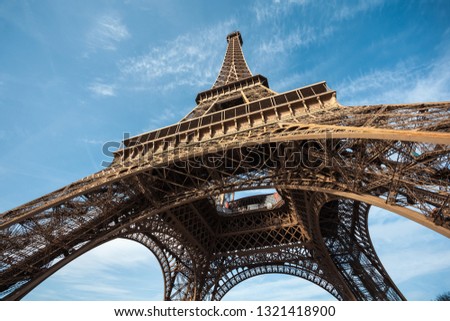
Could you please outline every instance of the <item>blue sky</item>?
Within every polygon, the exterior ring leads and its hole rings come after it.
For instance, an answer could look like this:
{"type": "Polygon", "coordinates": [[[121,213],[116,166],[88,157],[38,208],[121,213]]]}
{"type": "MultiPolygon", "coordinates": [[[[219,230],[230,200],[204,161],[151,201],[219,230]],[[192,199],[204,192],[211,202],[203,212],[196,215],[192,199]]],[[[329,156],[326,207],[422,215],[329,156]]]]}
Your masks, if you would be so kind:
{"type": "MultiPolygon", "coordinates": [[[[109,141],[120,141],[124,133],[136,134],[177,122],[194,107],[196,94],[211,87],[218,73],[226,47],[226,34],[240,29],[244,40],[244,53],[252,73],[267,76],[272,89],[281,92],[324,80],[337,92],[338,101],[347,105],[450,100],[450,5],[448,1],[411,1],[379,0],[353,1],[158,1],[143,0],[103,1],[0,1],[0,112],[0,213],[102,169],[101,162],[110,160],[102,153],[102,145],[109,141]]],[[[162,274],[154,258],[142,245],[117,239],[86,254],[55,274],[25,298],[31,300],[159,300],[163,295],[162,274]]],[[[370,232],[377,251],[388,272],[409,300],[429,300],[450,289],[450,240],[400,217],[375,208],[370,213],[370,232]]],[[[328,293],[306,281],[289,276],[261,276],[242,283],[224,297],[229,300],[259,299],[272,300],[296,299],[323,300],[333,299],[328,293]]]]}

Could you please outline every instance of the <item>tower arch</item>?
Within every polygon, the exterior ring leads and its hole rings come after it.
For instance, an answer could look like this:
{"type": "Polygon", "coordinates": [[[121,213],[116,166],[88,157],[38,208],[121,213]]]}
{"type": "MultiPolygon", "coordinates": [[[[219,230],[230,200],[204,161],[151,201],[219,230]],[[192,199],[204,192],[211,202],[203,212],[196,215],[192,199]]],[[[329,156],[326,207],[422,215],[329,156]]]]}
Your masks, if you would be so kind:
{"type": "Polygon", "coordinates": [[[220,300],[235,287],[245,281],[254,277],[267,274],[280,274],[298,277],[319,286],[337,299],[342,300],[341,296],[337,289],[333,285],[323,278],[322,272],[318,269],[318,266],[308,266],[302,262],[304,266],[298,265],[270,264],[249,268],[243,267],[235,269],[229,272],[219,281],[217,289],[211,296],[211,300],[220,300]]]}
{"type": "Polygon", "coordinates": [[[87,300],[91,301],[104,300],[163,300],[164,282],[157,257],[144,245],[129,239],[116,238],[101,244],[86,252],[57,270],[43,281],[28,291],[22,300],[57,301],[61,300],[70,301],[87,300]]]}

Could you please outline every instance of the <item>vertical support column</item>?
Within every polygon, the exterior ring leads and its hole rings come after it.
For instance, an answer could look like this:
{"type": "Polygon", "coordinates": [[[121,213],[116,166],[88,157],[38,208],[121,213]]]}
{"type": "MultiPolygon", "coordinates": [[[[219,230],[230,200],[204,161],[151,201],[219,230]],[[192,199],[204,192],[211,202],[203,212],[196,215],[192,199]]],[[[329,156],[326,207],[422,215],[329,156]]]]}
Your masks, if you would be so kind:
{"type": "Polygon", "coordinates": [[[353,293],[358,300],[405,300],[405,298],[388,275],[377,256],[369,236],[367,221],[368,213],[370,205],[357,201],[346,199],[340,199],[328,203],[323,206],[320,215],[320,225],[322,235],[330,256],[335,265],[347,283],[351,288],[353,293]],[[330,220],[335,214],[334,221],[330,220]]]}
{"type": "Polygon", "coordinates": [[[357,299],[348,283],[342,276],[330,257],[329,252],[322,238],[319,223],[319,214],[322,207],[327,199],[327,195],[319,193],[304,191],[291,191],[292,199],[298,214],[305,227],[309,232],[311,236],[311,241],[313,245],[313,253],[314,258],[318,263],[324,274],[324,278],[333,285],[339,293],[343,300],[355,300],[357,299]]]}

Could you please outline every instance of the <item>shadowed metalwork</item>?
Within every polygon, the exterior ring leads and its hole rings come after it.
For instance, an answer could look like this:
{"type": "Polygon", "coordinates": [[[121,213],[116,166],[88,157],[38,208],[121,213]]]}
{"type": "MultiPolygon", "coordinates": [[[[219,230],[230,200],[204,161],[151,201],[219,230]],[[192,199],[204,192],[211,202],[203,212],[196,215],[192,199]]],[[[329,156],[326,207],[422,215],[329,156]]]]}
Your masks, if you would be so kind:
{"type": "Polygon", "coordinates": [[[127,238],[142,243],[152,251],[160,262],[165,281],[164,300],[219,300],[236,285],[253,276],[270,273],[281,273],[301,277],[321,287],[340,300],[401,300],[405,299],[386,272],[375,252],[369,235],[367,218],[371,204],[403,216],[446,236],[450,237],[450,116],[450,102],[346,107],[338,103],[335,92],[322,82],[282,93],[271,90],[265,77],[251,74],[242,52],[242,37],[238,31],[227,35],[228,44],[222,68],[212,88],[197,95],[195,108],[177,124],[126,139],[109,167],[31,202],[1,214],[0,291],[4,300],[18,300],[53,273],[74,259],[99,245],[116,238],[127,238]],[[262,195],[258,190],[268,188],[273,190],[262,195]],[[244,197],[238,198],[241,191],[247,191],[244,197]]]}

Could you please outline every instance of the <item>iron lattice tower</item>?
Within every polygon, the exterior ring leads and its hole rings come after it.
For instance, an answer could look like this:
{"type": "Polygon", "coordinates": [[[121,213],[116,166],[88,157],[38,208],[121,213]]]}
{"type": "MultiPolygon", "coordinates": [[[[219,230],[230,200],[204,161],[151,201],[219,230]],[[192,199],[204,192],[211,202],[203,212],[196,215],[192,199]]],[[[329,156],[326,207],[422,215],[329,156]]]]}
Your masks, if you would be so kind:
{"type": "Polygon", "coordinates": [[[268,273],[281,273],[298,276],[313,282],[341,300],[401,300],[405,298],[387,274],[375,252],[369,235],[367,221],[369,207],[373,205],[403,216],[446,236],[450,237],[450,116],[450,102],[346,107],[337,102],[336,93],[323,82],[279,94],[271,90],[265,77],[251,74],[242,52],[242,39],[239,31],[227,35],[228,44],[223,65],[212,88],[196,95],[196,108],[177,124],[126,139],[109,167],[31,202],[2,214],[0,218],[1,238],[0,293],[4,300],[19,300],[50,275],[84,253],[115,238],[127,238],[142,243],[155,254],[162,267],[165,285],[164,300],[219,300],[235,285],[253,276],[268,273]],[[277,193],[251,196],[235,200],[233,192],[271,187],[277,193]]]}

